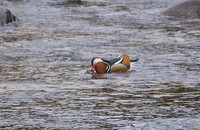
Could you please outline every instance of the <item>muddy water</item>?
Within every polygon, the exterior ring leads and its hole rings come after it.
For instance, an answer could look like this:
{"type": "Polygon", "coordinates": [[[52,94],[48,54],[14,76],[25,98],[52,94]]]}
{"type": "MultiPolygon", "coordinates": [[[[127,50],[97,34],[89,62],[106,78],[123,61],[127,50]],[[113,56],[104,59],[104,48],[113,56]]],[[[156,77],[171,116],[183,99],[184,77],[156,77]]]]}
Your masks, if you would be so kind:
{"type": "Polygon", "coordinates": [[[90,0],[77,4],[62,1],[44,0],[23,0],[21,1],[1,1],[2,4],[10,9],[16,15],[20,18],[20,22],[11,24],[0,28],[0,108],[0,129],[113,129],[200,129],[200,113],[200,39],[200,19],[179,19],[163,16],[162,13],[165,9],[181,1],[165,0],[128,0],[124,1],[118,0],[90,0]],[[116,57],[125,51],[133,57],[139,57],[139,62],[132,64],[131,70],[127,73],[120,73],[90,76],[84,73],[89,66],[92,57],[99,56],[106,58],[111,58],[116,57]]]}

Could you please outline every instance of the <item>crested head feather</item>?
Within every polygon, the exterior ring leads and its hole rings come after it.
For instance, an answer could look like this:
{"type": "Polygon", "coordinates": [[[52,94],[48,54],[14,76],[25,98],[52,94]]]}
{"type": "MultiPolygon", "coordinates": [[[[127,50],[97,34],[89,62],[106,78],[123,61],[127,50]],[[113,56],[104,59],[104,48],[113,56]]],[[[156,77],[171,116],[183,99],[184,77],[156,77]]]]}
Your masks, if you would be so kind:
{"type": "Polygon", "coordinates": [[[94,65],[95,65],[100,62],[103,62],[103,59],[99,57],[96,57],[92,59],[91,64],[94,65]]]}

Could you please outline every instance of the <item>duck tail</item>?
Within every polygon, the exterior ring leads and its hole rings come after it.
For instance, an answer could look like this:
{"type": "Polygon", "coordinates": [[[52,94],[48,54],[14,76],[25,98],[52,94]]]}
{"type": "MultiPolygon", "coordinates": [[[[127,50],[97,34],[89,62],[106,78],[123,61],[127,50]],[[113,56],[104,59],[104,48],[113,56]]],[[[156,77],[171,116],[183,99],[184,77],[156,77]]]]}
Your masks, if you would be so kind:
{"type": "Polygon", "coordinates": [[[136,59],[131,59],[130,62],[135,62],[139,61],[139,58],[134,58],[136,59]]]}

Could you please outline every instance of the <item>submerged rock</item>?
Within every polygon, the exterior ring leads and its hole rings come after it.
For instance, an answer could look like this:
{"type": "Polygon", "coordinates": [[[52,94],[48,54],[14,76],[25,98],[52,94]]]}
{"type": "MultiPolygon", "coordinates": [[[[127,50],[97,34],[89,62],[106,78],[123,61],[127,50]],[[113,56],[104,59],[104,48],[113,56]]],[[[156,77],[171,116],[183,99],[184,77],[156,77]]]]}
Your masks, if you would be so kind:
{"type": "Polygon", "coordinates": [[[6,8],[2,6],[0,6],[0,24],[3,25],[7,24],[11,22],[19,20],[18,19],[18,18],[10,12],[11,11],[6,8]]]}
{"type": "Polygon", "coordinates": [[[179,17],[195,18],[200,18],[200,0],[188,0],[184,2],[174,6],[168,9],[164,12],[165,15],[179,17]]]}
{"type": "Polygon", "coordinates": [[[81,2],[81,0],[68,0],[71,2],[81,2]]]}

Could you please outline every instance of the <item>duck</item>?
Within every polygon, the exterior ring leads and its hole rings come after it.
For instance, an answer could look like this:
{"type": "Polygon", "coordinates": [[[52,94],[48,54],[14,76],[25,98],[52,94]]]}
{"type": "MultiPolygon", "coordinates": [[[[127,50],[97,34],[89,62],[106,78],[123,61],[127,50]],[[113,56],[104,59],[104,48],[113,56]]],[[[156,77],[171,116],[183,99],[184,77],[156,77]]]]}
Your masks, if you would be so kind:
{"type": "Polygon", "coordinates": [[[137,58],[133,60],[128,54],[124,53],[122,54],[117,58],[109,60],[104,59],[99,57],[96,57],[92,58],[91,62],[91,66],[89,70],[86,71],[87,74],[103,74],[117,72],[127,72],[130,68],[130,62],[136,62],[140,59],[137,58]]]}

